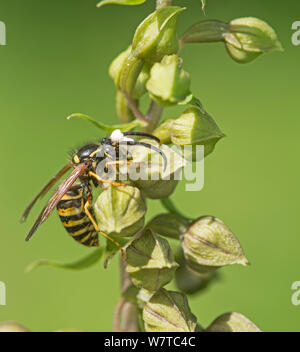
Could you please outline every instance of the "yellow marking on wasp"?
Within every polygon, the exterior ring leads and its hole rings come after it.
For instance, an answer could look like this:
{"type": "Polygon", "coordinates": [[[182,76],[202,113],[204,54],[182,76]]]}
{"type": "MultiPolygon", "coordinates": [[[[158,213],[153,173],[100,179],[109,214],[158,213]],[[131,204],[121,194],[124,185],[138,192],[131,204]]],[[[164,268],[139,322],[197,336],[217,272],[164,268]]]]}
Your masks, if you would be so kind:
{"type": "Polygon", "coordinates": [[[62,197],[62,200],[73,200],[82,198],[82,193],[76,196],[68,195],[67,194],[62,197]]]}
{"type": "Polygon", "coordinates": [[[83,234],[84,233],[88,231],[92,231],[94,230],[93,226],[90,226],[90,223],[87,223],[87,226],[85,227],[84,228],[72,233],[70,233],[72,237],[76,237],[83,234]]]}
{"type": "Polygon", "coordinates": [[[112,185],[115,186],[119,187],[120,186],[125,186],[125,184],[103,179],[98,176],[98,175],[91,171],[89,172],[89,176],[94,178],[100,183],[107,183],[112,185]]]}
{"type": "Polygon", "coordinates": [[[67,216],[71,216],[80,214],[82,213],[82,209],[78,208],[69,208],[65,209],[57,209],[59,215],[67,217],[67,216]]]}
{"type": "Polygon", "coordinates": [[[75,154],[73,160],[74,158],[75,163],[78,163],[79,165],[80,161],[80,160],[77,154],[75,154]]]}
{"type": "Polygon", "coordinates": [[[68,222],[62,221],[63,226],[67,227],[71,227],[75,226],[80,225],[83,223],[87,222],[89,219],[87,217],[83,217],[83,218],[76,220],[69,220],[68,222]]]}
{"type": "Polygon", "coordinates": [[[101,148],[99,148],[97,149],[90,154],[89,157],[93,158],[91,157],[95,156],[98,152],[101,152],[101,148]]]}
{"type": "Polygon", "coordinates": [[[95,219],[90,211],[91,203],[91,198],[90,196],[84,206],[84,208],[85,212],[89,218],[90,219],[95,231],[99,233],[103,236],[111,241],[116,244],[116,246],[120,249],[121,253],[122,260],[124,261],[125,259],[125,253],[123,249],[117,241],[116,241],[105,233],[100,230],[97,223],[95,219]]]}
{"type": "Polygon", "coordinates": [[[89,233],[88,235],[81,240],[79,241],[82,243],[86,242],[90,237],[91,237],[92,233],[89,233]]]}

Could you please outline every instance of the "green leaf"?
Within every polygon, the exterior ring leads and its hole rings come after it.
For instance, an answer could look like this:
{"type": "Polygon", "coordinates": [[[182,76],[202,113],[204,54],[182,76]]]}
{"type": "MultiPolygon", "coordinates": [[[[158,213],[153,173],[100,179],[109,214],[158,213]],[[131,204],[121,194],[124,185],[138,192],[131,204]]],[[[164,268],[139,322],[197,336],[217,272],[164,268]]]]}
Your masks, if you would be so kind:
{"type": "Polygon", "coordinates": [[[95,120],[91,117],[87,115],[79,113],[74,113],[67,117],[68,120],[72,118],[76,117],[84,119],[88,121],[98,128],[102,130],[110,133],[119,128],[122,132],[127,131],[133,129],[137,127],[142,127],[145,125],[139,120],[135,120],[129,123],[124,124],[108,125],[102,123],[95,120]]]}
{"type": "Polygon", "coordinates": [[[99,248],[94,251],[83,258],[77,261],[69,263],[63,263],[51,260],[38,260],[29,265],[26,269],[25,272],[30,272],[38,267],[46,265],[59,268],[73,270],[80,270],[88,268],[100,261],[102,257],[104,252],[104,248],[99,248]]]}
{"type": "Polygon", "coordinates": [[[147,0],[104,0],[97,4],[98,9],[99,8],[105,5],[109,4],[126,5],[132,6],[137,5],[143,4],[147,0]]]}

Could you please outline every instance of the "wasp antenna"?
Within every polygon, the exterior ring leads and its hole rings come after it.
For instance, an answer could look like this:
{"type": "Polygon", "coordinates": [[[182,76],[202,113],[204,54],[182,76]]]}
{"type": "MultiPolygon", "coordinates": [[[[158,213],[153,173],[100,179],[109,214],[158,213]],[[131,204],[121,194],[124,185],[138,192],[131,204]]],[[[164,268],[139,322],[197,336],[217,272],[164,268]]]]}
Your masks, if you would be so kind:
{"type": "Polygon", "coordinates": [[[140,146],[141,146],[145,147],[154,151],[155,151],[161,155],[164,161],[164,171],[166,170],[167,164],[167,158],[164,152],[160,149],[148,143],[140,142],[133,142],[127,141],[129,142],[122,142],[118,144],[123,145],[140,146]]]}
{"type": "Polygon", "coordinates": [[[123,135],[126,136],[136,136],[147,137],[156,141],[159,143],[161,143],[159,138],[149,133],[144,132],[132,131],[127,131],[129,132],[124,132],[123,135]]]}

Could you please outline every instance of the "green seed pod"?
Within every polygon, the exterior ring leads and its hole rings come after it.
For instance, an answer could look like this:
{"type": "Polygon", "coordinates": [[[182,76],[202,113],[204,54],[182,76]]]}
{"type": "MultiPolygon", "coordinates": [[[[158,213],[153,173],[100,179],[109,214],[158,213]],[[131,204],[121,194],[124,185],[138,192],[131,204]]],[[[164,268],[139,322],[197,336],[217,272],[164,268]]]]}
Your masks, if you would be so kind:
{"type": "Polygon", "coordinates": [[[145,323],[145,328],[146,332],[194,332],[197,327],[197,320],[190,310],[187,299],[183,293],[168,291],[164,289],[161,289],[153,295],[149,301],[145,306],[143,310],[143,319],[145,323]]]}
{"type": "Polygon", "coordinates": [[[170,144],[171,142],[171,127],[174,121],[173,119],[169,119],[169,120],[164,121],[159,127],[154,130],[153,135],[159,138],[162,144],[170,144]]]}
{"type": "Polygon", "coordinates": [[[261,332],[261,330],[251,321],[243,315],[242,314],[233,312],[234,313],[227,313],[222,315],[215,320],[206,330],[208,332],[261,332]]]}
{"type": "Polygon", "coordinates": [[[126,250],[127,265],[126,270],[130,275],[132,281],[135,286],[146,289],[148,291],[156,291],[171,281],[178,266],[174,259],[169,243],[164,239],[154,234],[149,230],[145,230],[143,234],[129,245],[126,250]]]}
{"type": "Polygon", "coordinates": [[[182,246],[187,264],[191,269],[199,273],[205,273],[213,271],[220,267],[227,266],[225,265],[240,264],[245,266],[249,263],[237,239],[227,226],[220,220],[211,216],[203,216],[192,223],[182,238],[182,246]]]}
{"type": "Polygon", "coordinates": [[[99,221],[99,226],[102,231],[111,235],[115,236],[128,237],[132,236],[142,229],[144,225],[146,209],[146,205],[138,188],[126,185],[119,187],[110,186],[101,193],[95,204],[95,211],[99,221]]]}
{"type": "MultiPolygon", "coordinates": [[[[204,145],[204,155],[206,156],[210,154],[214,149],[216,144],[224,135],[219,128],[212,117],[200,106],[192,106],[185,110],[185,112],[177,119],[173,122],[171,130],[171,141],[176,145],[180,146],[191,145],[195,147],[197,145],[204,145]]],[[[193,148],[192,156],[193,162],[196,157],[196,148],[193,148]]]]}
{"type": "Polygon", "coordinates": [[[168,6],[155,11],[151,14],[138,26],[133,39],[132,48],[134,55],[138,58],[148,62],[160,62],[165,55],[169,55],[177,53],[178,47],[178,42],[176,30],[177,28],[177,18],[180,12],[186,9],[176,6],[168,6]]]}
{"type": "Polygon", "coordinates": [[[147,228],[150,228],[154,232],[162,236],[178,239],[185,233],[189,225],[189,221],[181,216],[177,214],[168,213],[166,214],[161,214],[155,217],[147,224],[147,228]]]}
{"type": "Polygon", "coordinates": [[[150,72],[150,77],[146,85],[146,87],[152,99],[156,101],[159,105],[166,106],[175,105],[181,103],[187,103],[192,100],[192,95],[190,91],[190,75],[182,69],[182,59],[175,55],[165,56],[161,62],[153,65],[150,72]]]}
{"type": "Polygon", "coordinates": [[[129,178],[143,193],[147,197],[153,199],[160,199],[165,198],[172,194],[177,185],[182,168],[185,166],[186,162],[181,156],[172,149],[165,145],[159,145],[156,141],[144,139],[141,141],[155,146],[163,151],[166,156],[167,160],[166,168],[164,168],[165,164],[163,159],[159,153],[144,147],[138,146],[134,146],[132,149],[132,157],[135,164],[131,167],[128,168],[133,170],[129,174],[129,178]]]}
{"type": "Polygon", "coordinates": [[[251,17],[239,18],[230,22],[229,27],[229,33],[224,34],[224,38],[228,52],[234,60],[240,63],[246,63],[252,61],[262,53],[277,51],[284,51],[273,28],[263,21],[259,19],[251,17]]]}
{"type": "Polygon", "coordinates": [[[12,321],[8,321],[6,322],[0,323],[0,333],[7,332],[30,332],[30,330],[22,325],[16,322],[12,321]]]}

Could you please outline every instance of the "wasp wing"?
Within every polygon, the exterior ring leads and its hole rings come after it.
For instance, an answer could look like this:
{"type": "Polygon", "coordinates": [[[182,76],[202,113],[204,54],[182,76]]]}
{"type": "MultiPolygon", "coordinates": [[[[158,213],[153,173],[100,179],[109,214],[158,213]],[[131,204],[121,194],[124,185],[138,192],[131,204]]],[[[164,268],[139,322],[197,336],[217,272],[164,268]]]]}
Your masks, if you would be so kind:
{"type": "Polygon", "coordinates": [[[86,164],[83,163],[78,165],[64,182],[60,185],[51,198],[46,206],[42,211],[29,233],[26,238],[27,242],[32,236],[40,225],[44,222],[51,213],[53,210],[57,205],[61,199],[68,191],[72,186],[77,179],[81,175],[85,172],[88,167],[86,164]]]}
{"type": "Polygon", "coordinates": [[[48,183],[38,194],[28,206],[22,216],[21,221],[22,222],[24,222],[28,216],[32,208],[35,204],[39,198],[43,197],[59,179],[71,168],[71,165],[67,165],[59,171],[48,183]]]}

